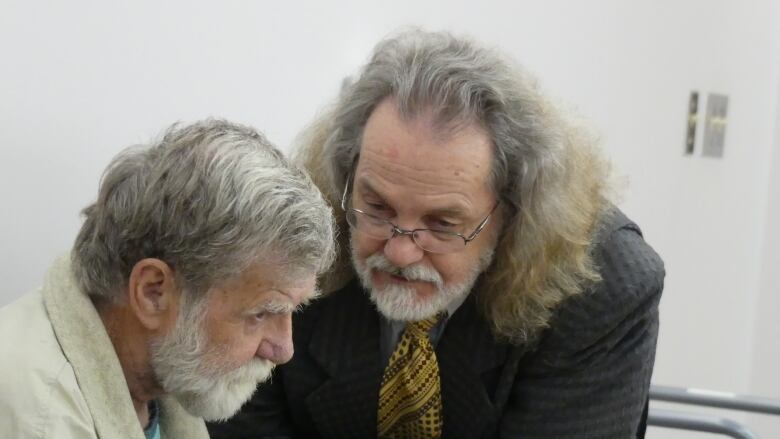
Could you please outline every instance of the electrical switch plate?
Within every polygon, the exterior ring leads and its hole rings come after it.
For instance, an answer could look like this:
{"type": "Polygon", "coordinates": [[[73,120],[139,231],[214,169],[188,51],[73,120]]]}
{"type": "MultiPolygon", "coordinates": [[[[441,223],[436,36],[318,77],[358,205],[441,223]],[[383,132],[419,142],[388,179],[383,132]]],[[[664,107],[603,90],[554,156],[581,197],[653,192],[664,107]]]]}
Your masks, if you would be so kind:
{"type": "Polygon", "coordinates": [[[720,94],[712,94],[708,94],[705,121],[702,155],[709,157],[723,157],[724,149],[725,134],[727,122],[728,96],[720,94]]]}

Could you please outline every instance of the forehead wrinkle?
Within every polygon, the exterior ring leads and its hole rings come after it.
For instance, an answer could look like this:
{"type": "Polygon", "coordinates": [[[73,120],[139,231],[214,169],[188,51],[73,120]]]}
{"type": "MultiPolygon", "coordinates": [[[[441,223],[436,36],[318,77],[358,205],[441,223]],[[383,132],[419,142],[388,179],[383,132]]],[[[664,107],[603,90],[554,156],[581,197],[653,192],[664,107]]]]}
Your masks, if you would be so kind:
{"type": "Polygon", "coordinates": [[[386,167],[389,172],[399,177],[404,176],[422,184],[434,187],[440,186],[442,182],[463,185],[473,184],[478,185],[482,182],[487,175],[483,176],[479,169],[474,166],[458,166],[450,165],[446,167],[442,167],[438,165],[436,160],[429,160],[433,166],[427,164],[428,159],[402,160],[398,160],[394,161],[386,158],[377,157],[379,164],[386,167]]]}
{"type": "MultiPolygon", "coordinates": [[[[392,100],[386,100],[379,105],[370,116],[364,131],[361,147],[361,153],[369,152],[383,156],[381,160],[408,161],[413,166],[426,165],[424,161],[418,160],[425,155],[432,155],[447,160],[455,159],[460,161],[461,172],[468,172],[473,169],[478,175],[480,167],[490,168],[494,147],[489,135],[478,123],[465,121],[448,130],[438,129],[432,111],[425,111],[410,119],[402,118],[392,100]]],[[[429,163],[435,166],[440,162],[434,160],[429,163]]],[[[452,169],[455,173],[459,169],[452,169]]]]}
{"type": "Polygon", "coordinates": [[[398,142],[400,146],[376,145],[363,145],[359,165],[369,162],[385,166],[392,172],[401,172],[405,171],[413,175],[417,174],[421,177],[427,177],[433,180],[450,180],[454,182],[472,182],[476,184],[483,182],[489,177],[490,167],[490,161],[479,165],[477,158],[477,154],[473,154],[469,157],[457,157],[454,163],[450,163],[446,166],[441,166],[442,161],[451,159],[453,151],[443,146],[423,146],[415,148],[416,151],[434,149],[444,149],[444,154],[433,154],[405,153],[398,152],[411,148],[398,142]],[[423,157],[428,155],[444,157],[423,157]]]}
{"type": "MultiPolygon", "coordinates": [[[[479,197],[481,192],[493,193],[490,181],[490,163],[484,163],[484,167],[469,163],[464,160],[441,166],[441,162],[447,159],[429,158],[420,159],[413,157],[397,157],[394,153],[385,151],[378,151],[373,146],[366,146],[362,151],[355,174],[358,179],[369,174],[376,179],[391,185],[406,186],[408,192],[426,195],[440,193],[456,193],[468,199],[479,197]]],[[[374,183],[373,187],[378,190],[379,183],[374,183]]]]}
{"type": "MultiPolygon", "coordinates": [[[[257,289],[269,292],[274,292],[285,296],[295,303],[295,299],[289,291],[305,288],[310,276],[313,279],[314,274],[304,269],[297,269],[275,263],[270,263],[266,265],[266,269],[274,272],[274,276],[269,279],[263,279],[254,284],[257,289]]],[[[313,289],[303,294],[304,298],[316,292],[316,280],[313,289]]]]}
{"type": "MultiPolygon", "coordinates": [[[[443,198],[442,206],[438,206],[438,210],[446,210],[461,211],[465,213],[475,209],[475,203],[480,197],[474,189],[468,188],[468,181],[461,178],[442,178],[437,170],[430,170],[378,161],[378,166],[374,166],[374,161],[369,159],[365,163],[362,159],[356,174],[355,181],[356,186],[362,189],[368,189],[384,199],[395,198],[407,199],[416,195],[437,198],[443,198]]],[[[426,204],[430,204],[430,200],[426,200],[426,204]]]]}

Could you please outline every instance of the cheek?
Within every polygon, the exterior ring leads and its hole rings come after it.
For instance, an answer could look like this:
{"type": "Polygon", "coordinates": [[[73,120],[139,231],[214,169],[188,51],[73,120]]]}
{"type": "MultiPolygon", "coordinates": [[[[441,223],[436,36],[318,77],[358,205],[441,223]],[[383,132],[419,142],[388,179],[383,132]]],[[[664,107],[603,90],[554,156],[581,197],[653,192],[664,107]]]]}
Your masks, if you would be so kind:
{"type": "Polygon", "coordinates": [[[466,279],[471,271],[478,263],[476,257],[472,257],[465,249],[463,252],[447,255],[436,255],[430,259],[433,266],[443,278],[445,284],[450,285],[457,284],[466,279]]]}
{"type": "Polygon", "coordinates": [[[352,250],[359,259],[363,260],[376,253],[383,250],[386,241],[378,240],[365,237],[359,234],[354,234],[353,232],[351,240],[352,250]]]}
{"type": "Polygon", "coordinates": [[[242,366],[256,356],[257,350],[260,342],[254,337],[249,337],[249,338],[242,340],[235,344],[233,346],[232,352],[228,352],[227,355],[231,357],[238,366],[242,366]]]}
{"type": "Polygon", "coordinates": [[[232,369],[242,366],[255,356],[259,343],[258,335],[261,331],[254,329],[252,325],[246,322],[237,322],[214,329],[210,338],[212,345],[209,350],[215,353],[219,357],[214,360],[222,364],[228,365],[232,369]]]}
{"type": "Polygon", "coordinates": [[[459,274],[462,270],[462,267],[456,259],[449,257],[444,257],[440,256],[431,258],[431,262],[434,269],[437,270],[443,279],[446,285],[450,285],[454,283],[457,283],[460,278],[459,274]]]}
{"type": "Polygon", "coordinates": [[[264,327],[268,324],[266,320],[260,322],[256,321],[252,322],[250,321],[245,326],[242,334],[236,336],[234,345],[235,347],[235,355],[243,359],[245,362],[257,355],[258,348],[264,337],[263,336],[268,330],[264,327]]]}
{"type": "Polygon", "coordinates": [[[253,336],[237,335],[217,351],[221,357],[216,360],[228,365],[233,370],[245,365],[256,356],[257,351],[259,344],[257,337],[253,336]]]}

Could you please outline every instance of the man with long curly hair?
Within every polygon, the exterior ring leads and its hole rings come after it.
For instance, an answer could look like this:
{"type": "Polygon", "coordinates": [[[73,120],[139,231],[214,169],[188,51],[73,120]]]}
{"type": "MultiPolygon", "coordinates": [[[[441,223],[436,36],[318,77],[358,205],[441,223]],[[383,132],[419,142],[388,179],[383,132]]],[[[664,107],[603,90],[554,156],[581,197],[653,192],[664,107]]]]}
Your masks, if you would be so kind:
{"type": "Polygon", "coordinates": [[[380,42],[358,78],[345,86],[336,105],[313,125],[297,155],[341,216],[341,265],[323,279],[331,292],[294,320],[296,353],[229,423],[209,426],[212,437],[398,438],[435,437],[641,438],[658,331],[658,305],[665,276],[662,261],[644,241],[639,228],[609,202],[608,166],[596,148],[594,135],[568,117],[543,95],[530,75],[492,51],[446,33],[429,33],[413,30],[380,42]]]}

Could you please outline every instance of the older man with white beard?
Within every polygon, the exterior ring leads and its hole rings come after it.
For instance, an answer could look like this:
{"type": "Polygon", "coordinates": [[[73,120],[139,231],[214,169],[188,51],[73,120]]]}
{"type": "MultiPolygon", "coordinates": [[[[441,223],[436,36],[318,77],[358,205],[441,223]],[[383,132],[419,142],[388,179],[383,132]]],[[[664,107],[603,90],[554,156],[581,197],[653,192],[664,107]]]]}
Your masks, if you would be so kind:
{"type": "Polygon", "coordinates": [[[56,261],[41,289],[0,309],[0,422],[5,436],[16,438],[208,438],[203,420],[224,420],[235,413],[273,369],[293,357],[291,314],[316,295],[315,278],[333,262],[334,227],[330,208],[305,173],[290,164],[263,136],[251,128],[213,119],[182,127],[172,126],[158,143],[126,149],[111,162],[102,179],[97,201],[84,210],[85,220],[69,257],[56,261]]]}

